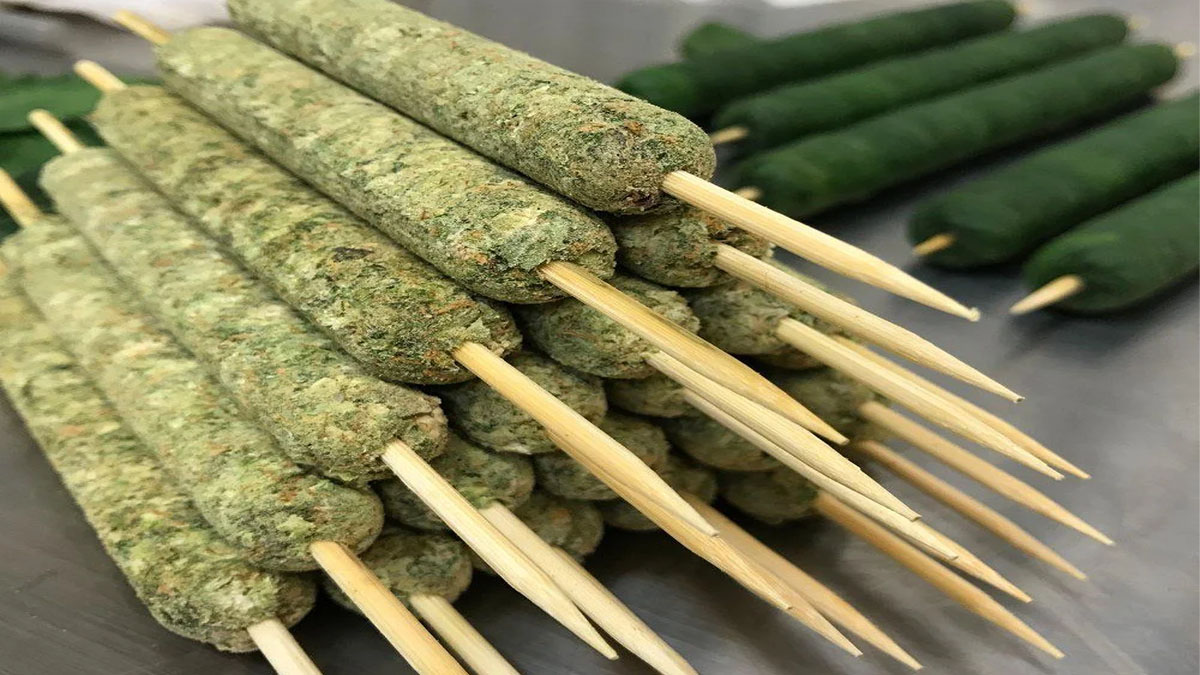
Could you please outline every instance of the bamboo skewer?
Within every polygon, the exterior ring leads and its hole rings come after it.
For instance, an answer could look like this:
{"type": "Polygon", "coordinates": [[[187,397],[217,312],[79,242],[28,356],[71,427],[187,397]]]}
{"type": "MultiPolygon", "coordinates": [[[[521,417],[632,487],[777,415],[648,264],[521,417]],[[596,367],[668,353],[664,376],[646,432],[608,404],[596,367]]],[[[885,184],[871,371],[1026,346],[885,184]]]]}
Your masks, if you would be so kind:
{"type": "Polygon", "coordinates": [[[663,179],[662,190],[695,207],[712,213],[754,234],[777,244],[797,255],[845,276],[858,280],[946,312],[975,321],[979,316],[978,310],[970,309],[879,258],[820,231],[686,172],[674,171],[663,179]]]}
{"type": "Polygon", "coordinates": [[[899,404],[908,408],[933,422],[1044,474],[1059,479],[1063,478],[1061,474],[990,426],[968,414],[958,406],[890,370],[881,370],[867,358],[817,330],[798,321],[784,318],[777,326],[776,335],[792,346],[869,387],[899,404]]]}
{"type": "Polygon", "coordinates": [[[714,262],[715,266],[738,279],[762,289],[804,311],[884,348],[916,362],[1013,401],[1020,401],[1022,397],[998,382],[916,334],[779,269],[757,258],[726,244],[717,244],[717,253],[714,262]]]}
{"type": "Polygon", "coordinates": [[[414,610],[462,660],[471,670],[480,675],[519,675],[517,670],[460,614],[446,598],[436,595],[421,595],[409,595],[408,600],[414,610]]]}
{"type": "Polygon", "coordinates": [[[872,441],[855,442],[851,447],[883,465],[897,475],[954,510],[970,519],[1020,550],[1080,580],[1086,580],[1086,575],[1072,564],[1011,520],[878,442],[872,441]]]}
{"type": "Polygon", "coordinates": [[[923,666],[865,616],[841,597],[709,505],[691,495],[684,495],[711,522],[717,525],[721,535],[809,599],[817,609],[838,624],[914,670],[921,670],[923,666]]]}
{"type": "Polygon", "coordinates": [[[911,380],[959,406],[969,413],[982,420],[1038,458],[1057,469],[1070,473],[1080,478],[1089,479],[1090,475],[1071,462],[1062,457],[1000,417],[906,369],[890,360],[853,341],[838,337],[840,343],[856,351],[876,364],[911,380]]]}
{"type": "Polygon", "coordinates": [[[388,588],[343,544],[332,542],[315,542],[309,549],[321,567],[415,670],[423,675],[466,675],[466,671],[424,627],[388,588]]]}
{"type": "Polygon", "coordinates": [[[915,548],[828,495],[819,495],[816,504],[818,511],[891,557],[971,611],[1009,631],[1056,658],[1063,658],[1063,653],[992,598],[965,580],[951,572],[915,548]]]}
{"type": "Polygon", "coordinates": [[[7,171],[0,169],[0,200],[15,222],[22,227],[28,227],[44,216],[42,212],[12,178],[7,171]]]}
{"type": "Polygon", "coordinates": [[[715,536],[715,529],[696,513],[663,479],[623,446],[487,348],[477,343],[466,343],[455,350],[454,355],[457,361],[554,435],[570,441],[563,450],[582,463],[584,455],[593,459],[585,465],[596,468],[592,471],[623,497],[640,509],[645,502],[655,502],[691,527],[708,536],[715,536]]]}
{"type": "Polygon", "coordinates": [[[824,434],[832,430],[823,421],[756,371],[695,335],[682,328],[573,263],[553,262],[540,266],[539,271],[543,277],[581,302],[598,311],[671,356],[694,366],[703,375],[744,396],[775,410],[811,430],[824,434]]]}
{"type": "Polygon", "coordinates": [[[635,614],[561,548],[552,547],[543,540],[506,507],[498,503],[494,503],[480,510],[484,517],[523,551],[551,577],[561,585],[573,601],[605,632],[664,675],[696,675],[694,669],[673,649],[635,614]]]}
{"type": "Polygon", "coordinates": [[[1086,285],[1082,277],[1072,274],[1059,277],[1045,284],[1011,306],[1009,312],[1013,315],[1023,315],[1050,306],[1084,291],[1086,285]]]}
{"type": "Polygon", "coordinates": [[[916,256],[921,257],[925,257],[949,248],[957,241],[955,235],[948,233],[940,233],[929,238],[913,246],[912,253],[916,256]]]}
{"type": "Polygon", "coordinates": [[[112,17],[113,21],[140,37],[156,45],[164,44],[169,41],[171,36],[169,32],[135,13],[128,10],[119,10],[112,17]]]}
{"type": "Polygon", "coordinates": [[[247,631],[257,647],[278,675],[321,675],[319,668],[315,665],[284,624],[277,619],[273,618],[248,626],[247,631]]]}
{"type": "Polygon", "coordinates": [[[651,356],[648,361],[658,370],[685,388],[692,399],[703,402],[703,410],[715,410],[734,419],[770,440],[776,449],[810,466],[824,475],[909,520],[918,519],[919,515],[867,475],[861,468],[805,430],[776,414],[708,380],[675,359],[660,354],[651,356]]]}
{"type": "Polygon", "coordinates": [[[524,553],[482,516],[427,463],[403,443],[397,440],[389,444],[382,455],[382,460],[411,491],[418,495],[435,514],[444,521],[507,582],[577,636],[609,659],[617,658],[616,654],[551,578],[526,557],[524,553]]]}
{"type": "Polygon", "coordinates": [[[760,199],[763,193],[761,189],[753,186],[746,186],[735,190],[734,193],[737,196],[750,201],[756,201],[760,199]]]}
{"type": "Polygon", "coordinates": [[[721,129],[710,134],[710,141],[714,146],[736,142],[745,139],[749,134],[749,130],[747,127],[738,125],[721,129]]]}
{"type": "MultiPolygon", "coordinates": [[[[704,536],[669,516],[658,505],[651,503],[641,512],[649,519],[686,548],[716,567],[768,603],[780,609],[851,654],[856,656],[862,653],[822,616],[803,596],[718,536],[704,536]]],[[[564,448],[568,441],[548,431],[548,435],[554,443],[564,448]]],[[[586,458],[580,461],[586,467],[595,472],[586,458]]]]}
{"type": "Polygon", "coordinates": [[[873,423],[1009,499],[1042,515],[1079,531],[1107,545],[1114,545],[1111,539],[1028,484],[947,440],[925,427],[876,402],[868,402],[860,407],[859,414],[865,419],[873,423]]]}

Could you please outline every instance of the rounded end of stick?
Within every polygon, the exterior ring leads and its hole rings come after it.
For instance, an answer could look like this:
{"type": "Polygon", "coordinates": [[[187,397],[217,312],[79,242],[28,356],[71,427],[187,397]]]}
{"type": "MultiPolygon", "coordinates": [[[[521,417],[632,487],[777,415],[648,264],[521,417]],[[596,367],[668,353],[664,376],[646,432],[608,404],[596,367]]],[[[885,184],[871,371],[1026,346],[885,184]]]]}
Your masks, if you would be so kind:
{"type": "Polygon", "coordinates": [[[915,245],[911,250],[914,256],[923,258],[951,247],[955,241],[955,236],[948,233],[942,233],[933,236],[915,245]]]}

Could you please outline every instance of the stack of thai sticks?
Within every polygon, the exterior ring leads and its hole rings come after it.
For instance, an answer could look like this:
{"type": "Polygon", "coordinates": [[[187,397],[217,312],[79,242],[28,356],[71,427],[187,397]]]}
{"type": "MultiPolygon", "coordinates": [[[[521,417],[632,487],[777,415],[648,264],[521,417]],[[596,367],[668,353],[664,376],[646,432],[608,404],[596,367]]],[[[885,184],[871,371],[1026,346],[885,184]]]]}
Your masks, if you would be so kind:
{"type": "MultiPolygon", "coordinates": [[[[575,374],[536,354],[511,354],[521,340],[506,308],[471,291],[515,302],[527,338],[567,365],[637,378],[659,373],[678,384],[683,402],[761,442],[779,463],[947,561],[1019,594],[971,553],[921,522],[918,515],[805,427],[841,444],[850,439],[777,386],[689,332],[706,330],[701,316],[677,292],[625,275],[608,284],[616,241],[599,217],[232,30],[202,29],[173,38],[124,17],[157,40],[167,83],[259,149],[255,150],[160,88],[128,88],[93,63],[79,72],[106,92],[93,121],[115,151],[84,148],[43,114],[34,119],[65,154],[45,168],[43,183],[71,223],[30,215],[11,259],[16,278],[62,341],[221,537],[257,565],[289,571],[322,568],[420,672],[453,672],[456,667],[399,601],[402,596],[473,669],[510,668],[447,608],[464,584],[461,548],[394,529],[379,537],[382,511],[409,528],[449,528],[490,568],[607,657],[616,656],[583,615],[662,672],[691,672],[680,656],[575,563],[600,537],[597,515],[659,527],[765,599],[847,650],[858,651],[828,620],[858,624],[843,602],[782,566],[706,506],[708,475],[667,453],[659,432],[643,420],[609,414],[596,375],[575,374]],[[530,498],[534,473],[548,492],[609,502],[599,511],[530,498]],[[399,383],[441,386],[454,427],[483,449],[449,433],[436,400],[399,383]],[[265,152],[341,203],[320,194],[257,152],[265,152]],[[575,326],[568,349],[554,343],[562,325],[575,326]],[[367,487],[390,472],[398,482],[379,484],[381,503],[367,487]],[[428,564],[425,585],[403,575],[428,564]],[[349,551],[363,551],[380,582],[349,551]]],[[[599,125],[574,130],[619,150],[630,133],[648,145],[612,157],[514,130],[424,106],[438,91],[404,91],[414,80],[365,82],[340,69],[339,76],[393,103],[407,99],[424,121],[582,202],[627,214],[688,194],[751,230],[740,249],[712,236],[733,226],[676,228],[708,278],[699,287],[740,275],[812,312],[808,325],[820,320],[1015,399],[1017,395],[915,336],[758,259],[752,236],[786,240],[825,264],[967,313],[896,270],[800,225],[728,196],[687,171],[703,171],[703,153],[665,159],[654,144],[694,137],[694,128],[676,117],[458,30],[448,51],[449,28],[386,2],[304,3],[305,20],[331,21],[346,8],[372,58],[454,66],[464,51],[491,55],[480,73],[461,69],[435,85],[481,94],[471,78],[491,77],[494,107],[528,105],[529,128],[551,133],[562,120],[547,113],[555,101],[591,100],[571,110],[599,125]],[[412,27],[413,41],[385,50],[372,31],[381,25],[412,27]],[[641,175],[631,192],[614,195],[605,181],[614,167],[641,175]],[[538,94],[513,97],[525,69],[556,83],[538,94]],[[597,112],[620,110],[621,124],[597,112]]],[[[301,7],[239,2],[234,15],[268,39],[303,38],[287,47],[320,67],[348,66],[354,55],[326,56],[320,28],[306,38],[274,21],[297,21],[301,7]]],[[[938,395],[897,375],[884,366],[844,365],[849,346],[806,349],[813,360],[832,360],[914,408],[938,395]]],[[[937,420],[1049,474],[1045,458],[969,420],[963,405],[937,420]]],[[[10,192],[5,203],[21,212],[20,197],[10,192]]]]}

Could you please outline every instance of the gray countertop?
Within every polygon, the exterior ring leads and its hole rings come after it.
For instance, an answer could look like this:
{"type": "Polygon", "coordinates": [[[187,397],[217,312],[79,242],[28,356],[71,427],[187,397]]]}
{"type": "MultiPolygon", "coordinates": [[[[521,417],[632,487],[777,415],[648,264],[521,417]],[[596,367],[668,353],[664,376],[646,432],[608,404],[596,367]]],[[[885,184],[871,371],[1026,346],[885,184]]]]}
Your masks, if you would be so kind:
{"type": "MultiPolygon", "coordinates": [[[[1117,540],[1110,549],[960,478],[897,441],[892,446],[1001,511],[1091,575],[1081,583],[1036,562],[895,480],[883,480],[939,528],[976,553],[1036,599],[1032,605],[999,599],[1068,654],[1058,663],[961,608],[874,550],[829,524],[813,521],[776,528],[750,526],[753,532],[844,596],[892,635],[932,672],[999,675],[1107,673],[1161,675],[1192,674],[1200,667],[1197,595],[1198,539],[1198,347],[1200,340],[1197,285],[1192,282],[1144,309],[1098,319],[1047,313],[1012,320],[1004,310],[1024,293],[1011,268],[966,275],[913,266],[915,274],[985,312],[982,322],[971,324],[825,274],[816,275],[855,295],[867,308],[914,329],[1029,397],[1018,406],[963,387],[951,387],[1010,420],[1094,475],[1093,480],[1053,482],[1001,460],[997,461],[1117,540]]],[[[84,673],[127,674],[270,673],[257,655],[226,655],[163,631],[137,602],[6,401],[0,405],[0,673],[84,673]]],[[[871,649],[855,660],[755,599],[662,535],[610,532],[588,567],[704,674],[781,673],[901,674],[906,669],[871,649]]],[[[525,674],[651,673],[632,655],[607,663],[495,579],[480,575],[457,606],[525,674]]],[[[915,200],[1012,157],[997,157],[816,219],[838,235],[896,263],[909,260],[902,226],[915,200]]],[[[325,673],[411,672],[365,621],[324,601],[294,632],[325,673]]],[[[1175,4],[1195,29],[1195,9],[1175,4]]],[[[1152,19],[1178,18],[1156,5],[1152,19]]]]}

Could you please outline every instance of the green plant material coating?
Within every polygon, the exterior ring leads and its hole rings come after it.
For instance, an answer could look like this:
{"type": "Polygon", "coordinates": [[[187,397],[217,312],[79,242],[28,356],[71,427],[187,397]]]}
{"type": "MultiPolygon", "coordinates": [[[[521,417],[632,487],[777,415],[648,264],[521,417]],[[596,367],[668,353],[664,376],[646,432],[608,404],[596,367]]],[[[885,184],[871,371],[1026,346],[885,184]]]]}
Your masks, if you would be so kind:
{"type": "MultiPolygon", "coordinates": [[[[440,389],[439,393],[454,427],[469,440],[493,451],[532,455],[557,452],[558,448],[549,438],[540,424],[482,381],[473,381],[440,389]]],[[[597,378],[570,370],[539,354],[527,350],[508,357],[509,363],[544,389],[590,421],[597,424],[607,412],[607,401],[601,381],[597,378]]]]}
{"type": "Polygon", "coordinates": [[[605,388],[609,402],[612,406],[628,412],[651,417],[674,418],[691,412],[694,408],[685,400],[685,389],[673,380],[659,372],[641,379],[611,379],[605,381],[605,388]]]}
{"type": "Polygon", "coordinates": [[[770,40],[755,41],[740,47],[708,54],[677,63],[647,67],[629,73],[616,84],[618,88],[664,108],[695,118],[710,112],[729,101],[794,81],[814,78],[874,61],[918,51],[1001,30],[1010,25],[1017,15],[1012,4],[999,0],[980,0],[887,14],[870,19],[839,24],[770,40]]]}
{"type": "Polygon", "coordinates": [[[550,261],[573,262],[599,276],[609,277],[615,264],[615,243],[609,230],[596,216],[313,70],[229,29],[199,28],[180,33],[158,49],[158,64],[166,85],[231,130],[461,284],[490,298],[517,303],[544,302],[564,295],[538,275],[537,268],[550,261]]]}
{"type": "Polygon", "coordinates": [[[834,369],[822,368],[803,372],[777,371],[770,373],[770,378],[787,393],[829,424],[852,440],[881,440],[884,436],[883,431],[867,422],[858,415],[858,410],[864,403],[883,400],[868,387],[834,369]]]}
{"type": "Polygon", "coordinates": [[[780,469],[772,472],[756,473],[722,473],[719,478],[721,497],[734,507],[759,520],[772,525],[777,525],[800,519],[813,514],[813,502],[817,494],[817,489],[813,484],[789,469],[780,469]]]}
{"type": "MultiPolygon", "coordinates": [[[[472,580],[472,566],[467,547],[455,537],[443,534],[415,532],[389,524],[373,544],[359,556],[361,560],[389,590],[405,603],[412,595],[439,596],[453,603],[466,589],[472,580]]],[[[357,613],[362,612],[329,577],[322,577],[322,587],[336,603],[344,608],[357,613]]]]}
{"type": "Polygon", "coordinates": [[[755,257],[762,257],[771,250],[768,242],[702,210],[688,207],[664,213],[622,218],[609,218],[608,222],[618,243],[617,261],[624,269],[653,282],[672,287],[706,287],[727,281],[731,278],[713,265],[719,244],[731,246],[755,257]]]}
{"type": "Polygon", "coordinates": [[[245,418],[221,387],[196,360],[138,310],[136,302],[82,240],[63,223],[44,219],[29,227],[18,265],[22,286],[45,317],[56,317],[51,326],[133,430],[157,455],[214,529],[257,565],[281,571],[302,571],[316,568],[308,546],[317,541],[337,541],[356,551],[366,549],[383,525],[381,502],[369,493],[346,487],[304,471],[279,449],[268,434],[245,418]]]}
{"type": "Polygon", "coordinates": [[[921,204],[909,224],[908,236],[915,244],[943,232],[954,237],[954,245],[924,258],[930,263],[949,268],[966,268],[1015,260],[1037,245],[1094,216],[1196,170],[1200,151],[1200,95],[1193,95],[1122,118],[1079,137],[1057,144],[921,204]]]}
{"type": "Polygon", "coordinates": [[[62,350],[46,323],[8,279],[0,280],[0,383],[91,525],[105,549],[154,618],[171,632],[230,651],[253,651],[255,647],[245,627],[275,617],[291,626],[311,610],[315,597],[315,586],[308,577],[265,571],[250,565],[210,527],[182,490],[169,479],[153,455],[135,437],[68,353],[62,350]]]}
{"type": "MultiPolygon", "coordinates": [[[[697,465],[677,454],[670,454],[663,468],[658,471],[669,485],[681,493],[689,493],[710,504],[716,498],[718,490],[716,474],[710,469],[697,465]]],[[[597,503],[606,524],[617,529],[633,531],[651,531],[659,529],[656,525],[625,501],[619,499],[597,503]]]]}
{"type": "Polygon", "coordinates": [[[1124,18],[1109,13],[1076,17],[1019,32],[1003,32],[902,58],[884,61],[809,82],[789,85],[730,103],[713,116],[712,128],[744,127],[750,133],[736,145],[739,151],[759,152],[808,135],[838,128],[900,107],[1038,67],[1099,48],[1119,44],[1128,31],[1124,18]]]}
{"type": "Polygon", "coordinates": [[[730,430],[708,417],[694,411],[689,415],[661,421],[662,426],[673,445],[697,462],[710,467],[727,471],[752,472],[773,470],[780,466],[779,462],[730,430]]]}
{"type": "Polygon", "coordinates": [[[1023,268],[1023,277],[1029,288],[1038,288],[1063,275],[1072,274],[1082,277],[1085,285],[1082,291],[1057,303],[1054,307],[1082,313],[1101,313],[1126,308],[1147,300],[1185,279],[1193,278],[1200,263],[1200,177],[1194,173],[1111,212],[1094,219],[1051,241],[1036,252],[1023,268]]]}
{"type": "MultiPolygon", "coordinates": [[[[445,452],[430,462],[431,466],[466,499],[476,508],[482,508],[497,502],[509,508],[517,507],[528,498],[534,487],[534,472],[528,458],[517,455],[491,452],[470,443],[451,433],[445,452]]],[[[398,479],[389,479],[375,483],[387,515],[403,525],[425,531],[444,531],[448,529],[441,519],[398,479]]]]}
{"type": "Polygon", "coordinates": [[[694,59],[730,49],[745,47],[758,42],[759,38],[747,32],[728,24],[717,21],[705,22],[688,33],[680,40],[678,49],[683,59],[694,59]]]}
{"type": "Polygon", "coordinates": [[[733,170],[736,186],[756,186],[762,193],[758,203],[789,215],[803,216],[840,204],[865,199],[882,190],[1023,140],[1028,140],[1125,108],[1174,76],[1178,63],[1169,45],[1146,44],[1107,49],[883,114],[829,133],[815,135],[751,157],[733,170]]]}
{"type": "Polygon", "coordinates": [[[390,474],[378,456],[388,442],[398,437],[426,459],[440,453],[448,431],[436,398],[372,376],[223,253],[215,243],[196,230],[110,149],[90,148],[60,156],[44,166],[43,184],[61,209],[168,331],[198,359],[252,418],[271,434],[293,461],[341,481],[361,484],[390,474]]]}
{"type": "Polygon", "coordinates": [[[708,179],[715,168],[715,155],[706,134],[687,120],[607,86],[386,0],[232,0],[227,5],[239,27],[454,139],[588,207],[613,213],[637,213],[673,201],[660,188],[664,175],[680,169],[708,179]]]}
{"type": "MultiPolygon", "coordinates": [[[[815,367],[817,363],[801,354],[776,334],[779,323],[785,319],[790,318],[815,328],[826,334],[845,335],[842,330],[753,285],[741,281],[688,292],[687,296],[690,307],[701,322],[699,335],[719,348],[732,354],[772,358],[781,366],[802,369],[815,367]]],[[[819,288],[824,286],[774,260],[768,260],[773,266],[819,288]]]]}
{"type": "MultiPolygon", "coordinates": [[[[525,503],[512,511],[545,542],[561,549],[580,561],[596,550],[604,534],[604,522],[596,505],[586,501],[562,499],[537,488],[525,503]]],[[[493,570],[472,551],[471,556],[475,569],[493,575],[493,570]]]]}
{"type": "MultiPolygon", "coordinates": [[[[568,499],[595,501],[616,499],[619,495],[577,461],[564,453],[542,454],[533,459],[538,485],[549,493],[568,499]]],[[[671,447],[663,430],[647,420],[613,410],[598,424],[599,428],[628,449],[643,462],[656,471],[663,467],[671,447]]]]}
{"type": "Polygon", "coordinates": [[[105,140],[173,203],[284,299],[375,375],[387,380],[425,384],[442,384],[470,379],[471,375],[454,360],[452,351],[467,341],[479,342],[500,355],[516,348],[521,338],[508,312],[493,302],[476,298],[422,260],[255,151],[178,98],[158,87],[138,86],[106,94],[91,118],[105,140]]]}
{"type": "MultiPolygon", "coordinates": [[[[598,377],[633,379],[647,377],[657,371],[645,361],[658,349],[608,317],[575,299],[565,299],[557,302],[514,308],[526,338],[540,350],[563,365],[598,377]]],[[[616,288],[686,330],[696,332],[701,324],[684,298],[677,292],[638,278],[618,274],[608,281],[616,288]]]]}

